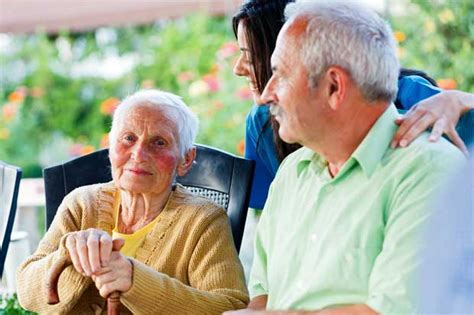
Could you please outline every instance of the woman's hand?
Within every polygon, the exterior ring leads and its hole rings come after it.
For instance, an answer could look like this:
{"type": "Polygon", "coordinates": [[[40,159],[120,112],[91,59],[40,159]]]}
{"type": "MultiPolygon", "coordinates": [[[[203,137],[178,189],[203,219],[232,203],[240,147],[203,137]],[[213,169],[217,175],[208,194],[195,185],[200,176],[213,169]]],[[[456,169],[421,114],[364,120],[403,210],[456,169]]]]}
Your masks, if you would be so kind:
{"type": "Polygon", "coordinates": [[[110,261],[108,265],[100,270],[98,273],[92,275],[92,278],[101,296],[107,298],[113,291],[126,292],[131,288],[132,282],[133,267],[131,261],[118,251],[113,251],[110,256],[110,261]]]}
{"type": "Polygon", "coordinates": [[[467,148],[455,129],[457,123],[461,115],[470,108],[463,101],[466,97],[463,92],[457,91],[445,91],[421,101],[412,107],[404,117],[396,120],[396,123],[400,126],[393,139],[391,145],[393,149],[398,146],[403,147],[408,146],[413,140],[430,127],[432,127],[431,134],[429,140],[436,143],[444,132],[454,144],[467,155],[467,148]]]}
{"type": "Polygon", "coordinates": [[[123,240],[113,240],[109,234],[101,230],[91,228],[83,231],[74,232],[68,235],[65,244],[75,269],[80,273],[86,276],[90,276],[95,273],[99,272],[102,268],[108,266],[111,258],[112,250],[117,246],[119,251],[122,245],[123,247],[123,240]]]}

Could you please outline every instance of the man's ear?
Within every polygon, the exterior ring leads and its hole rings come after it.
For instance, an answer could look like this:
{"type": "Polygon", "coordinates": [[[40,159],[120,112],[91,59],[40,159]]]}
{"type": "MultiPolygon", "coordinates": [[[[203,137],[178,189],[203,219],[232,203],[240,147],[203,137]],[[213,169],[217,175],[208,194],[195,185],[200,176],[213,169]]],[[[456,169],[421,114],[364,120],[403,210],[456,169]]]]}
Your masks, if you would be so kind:
{"type": "Polygon", "coordinates": [[[328,103],[331,109],[335,110],[339,109],[345,98],[347,93],[349,74],[343,69],[339,67],[335,66],[330,66],[326,72],[327,82],[328,103]]]}
{"type": "Polygon", "coordinates": [[[197,148],[193,147],[187,151],[184,156],[184,157],[178,166],[177,171],[178,175],[180,176],[184,176],[191,168],[195,159],[196,155],[196,149],[197,148]]]}

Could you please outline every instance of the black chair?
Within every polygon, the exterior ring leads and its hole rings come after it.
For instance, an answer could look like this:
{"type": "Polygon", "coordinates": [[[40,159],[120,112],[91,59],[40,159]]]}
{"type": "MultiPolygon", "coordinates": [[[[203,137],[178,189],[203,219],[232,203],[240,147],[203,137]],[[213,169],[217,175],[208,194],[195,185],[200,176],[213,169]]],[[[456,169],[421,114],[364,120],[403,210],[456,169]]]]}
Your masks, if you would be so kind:
{"type": "MultiPolygon", "coordinates": [[[[210,198],[226,210],[229,218],[236,247],[239,251],[243,234],[248,206],[254,167],[254,162],[205,145],[196,145],[197,151],[195,163],[190,171],[184,177],[177,177],[176,181],[192,192],[210,198]]],[[[74,189],[81,186],[97,183],[107,182],[111,180],[110,164],[108,156],[108,149],[103,149],[59,165],[43,169],[43,175],[45,184],[46,204],[46,226],[49,227],[60,204],[65,196],[74,189]]]]}
{"type": "Polygon", "coordinates": [[[3,273],[4,265],[9,245],[17,207],[17,201],[21,176],[22,176],[22,171],[18,168],[4,163],[0,160],[0,236],[0,279],[3,273]]]}

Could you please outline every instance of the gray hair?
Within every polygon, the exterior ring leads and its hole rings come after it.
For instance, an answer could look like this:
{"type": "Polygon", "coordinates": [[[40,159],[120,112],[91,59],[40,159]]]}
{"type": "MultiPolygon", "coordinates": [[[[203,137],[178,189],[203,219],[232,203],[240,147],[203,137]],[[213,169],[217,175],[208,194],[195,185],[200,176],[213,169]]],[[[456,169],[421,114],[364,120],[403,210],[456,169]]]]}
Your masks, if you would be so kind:
{"type": "Polygon", "coordinates": [[[182,98],[176,95],[171,93],[153,89],[148,90],[141,90],[125,98],[116,109],[113,116],[112,126],[109,135],[111,147],[113,146],[117,136],[119,125],[126,119],[126,115],[129,110],[138,106],[151,106],[164,111],[175,121],[178,128],[179,142],[179,147],[182,158],[187,151],[192,148],[198,131],[199,122],[197,117],[182,100],[182,98]]]}
{"type": "Polygon", "coordinates": [[[374,12],[349,1],[316,1],[299,1],[290,4],[286,7],[285,14],[287,21],[300,17],[305,18],[308,22],[305,32],[297,39],[300,49],[300,56],[309,73],[310,86],[314,87],[325,71],[331,66],[337,65],[348,71],[366,99],[370,101],[381,100],[393,100],[397,92],[397,81],[400,67],[396,52],[396,43],[390,26],[379,16],[374,12]]]}

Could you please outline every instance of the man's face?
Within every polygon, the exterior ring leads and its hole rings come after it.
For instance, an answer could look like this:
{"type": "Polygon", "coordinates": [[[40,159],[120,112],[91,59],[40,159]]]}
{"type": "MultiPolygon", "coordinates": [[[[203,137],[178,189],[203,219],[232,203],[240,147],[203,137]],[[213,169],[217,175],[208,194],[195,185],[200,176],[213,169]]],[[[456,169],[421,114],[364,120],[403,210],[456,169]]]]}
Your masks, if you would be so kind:
{"type": "Polygon", "coordinates": [[[298,49],[299,43],[294,39],[303,31],[306,26],[306,21],[296,20],[289,27],[285,26],[278,37],[276,45],[271,61],[273,74],[264,91],[262,94],[262,98],[266,103],[271,104],[270,110],[280,124],[279,133],[280,137],[286,142],[291,143],[298,143],[305,145],[310,141],[314,141],[314,132],[322,117],[320,108],[321,104],[324,100],[320,87],[310,88],[308,80],[308,73],[300,58],[298,49]]]}

